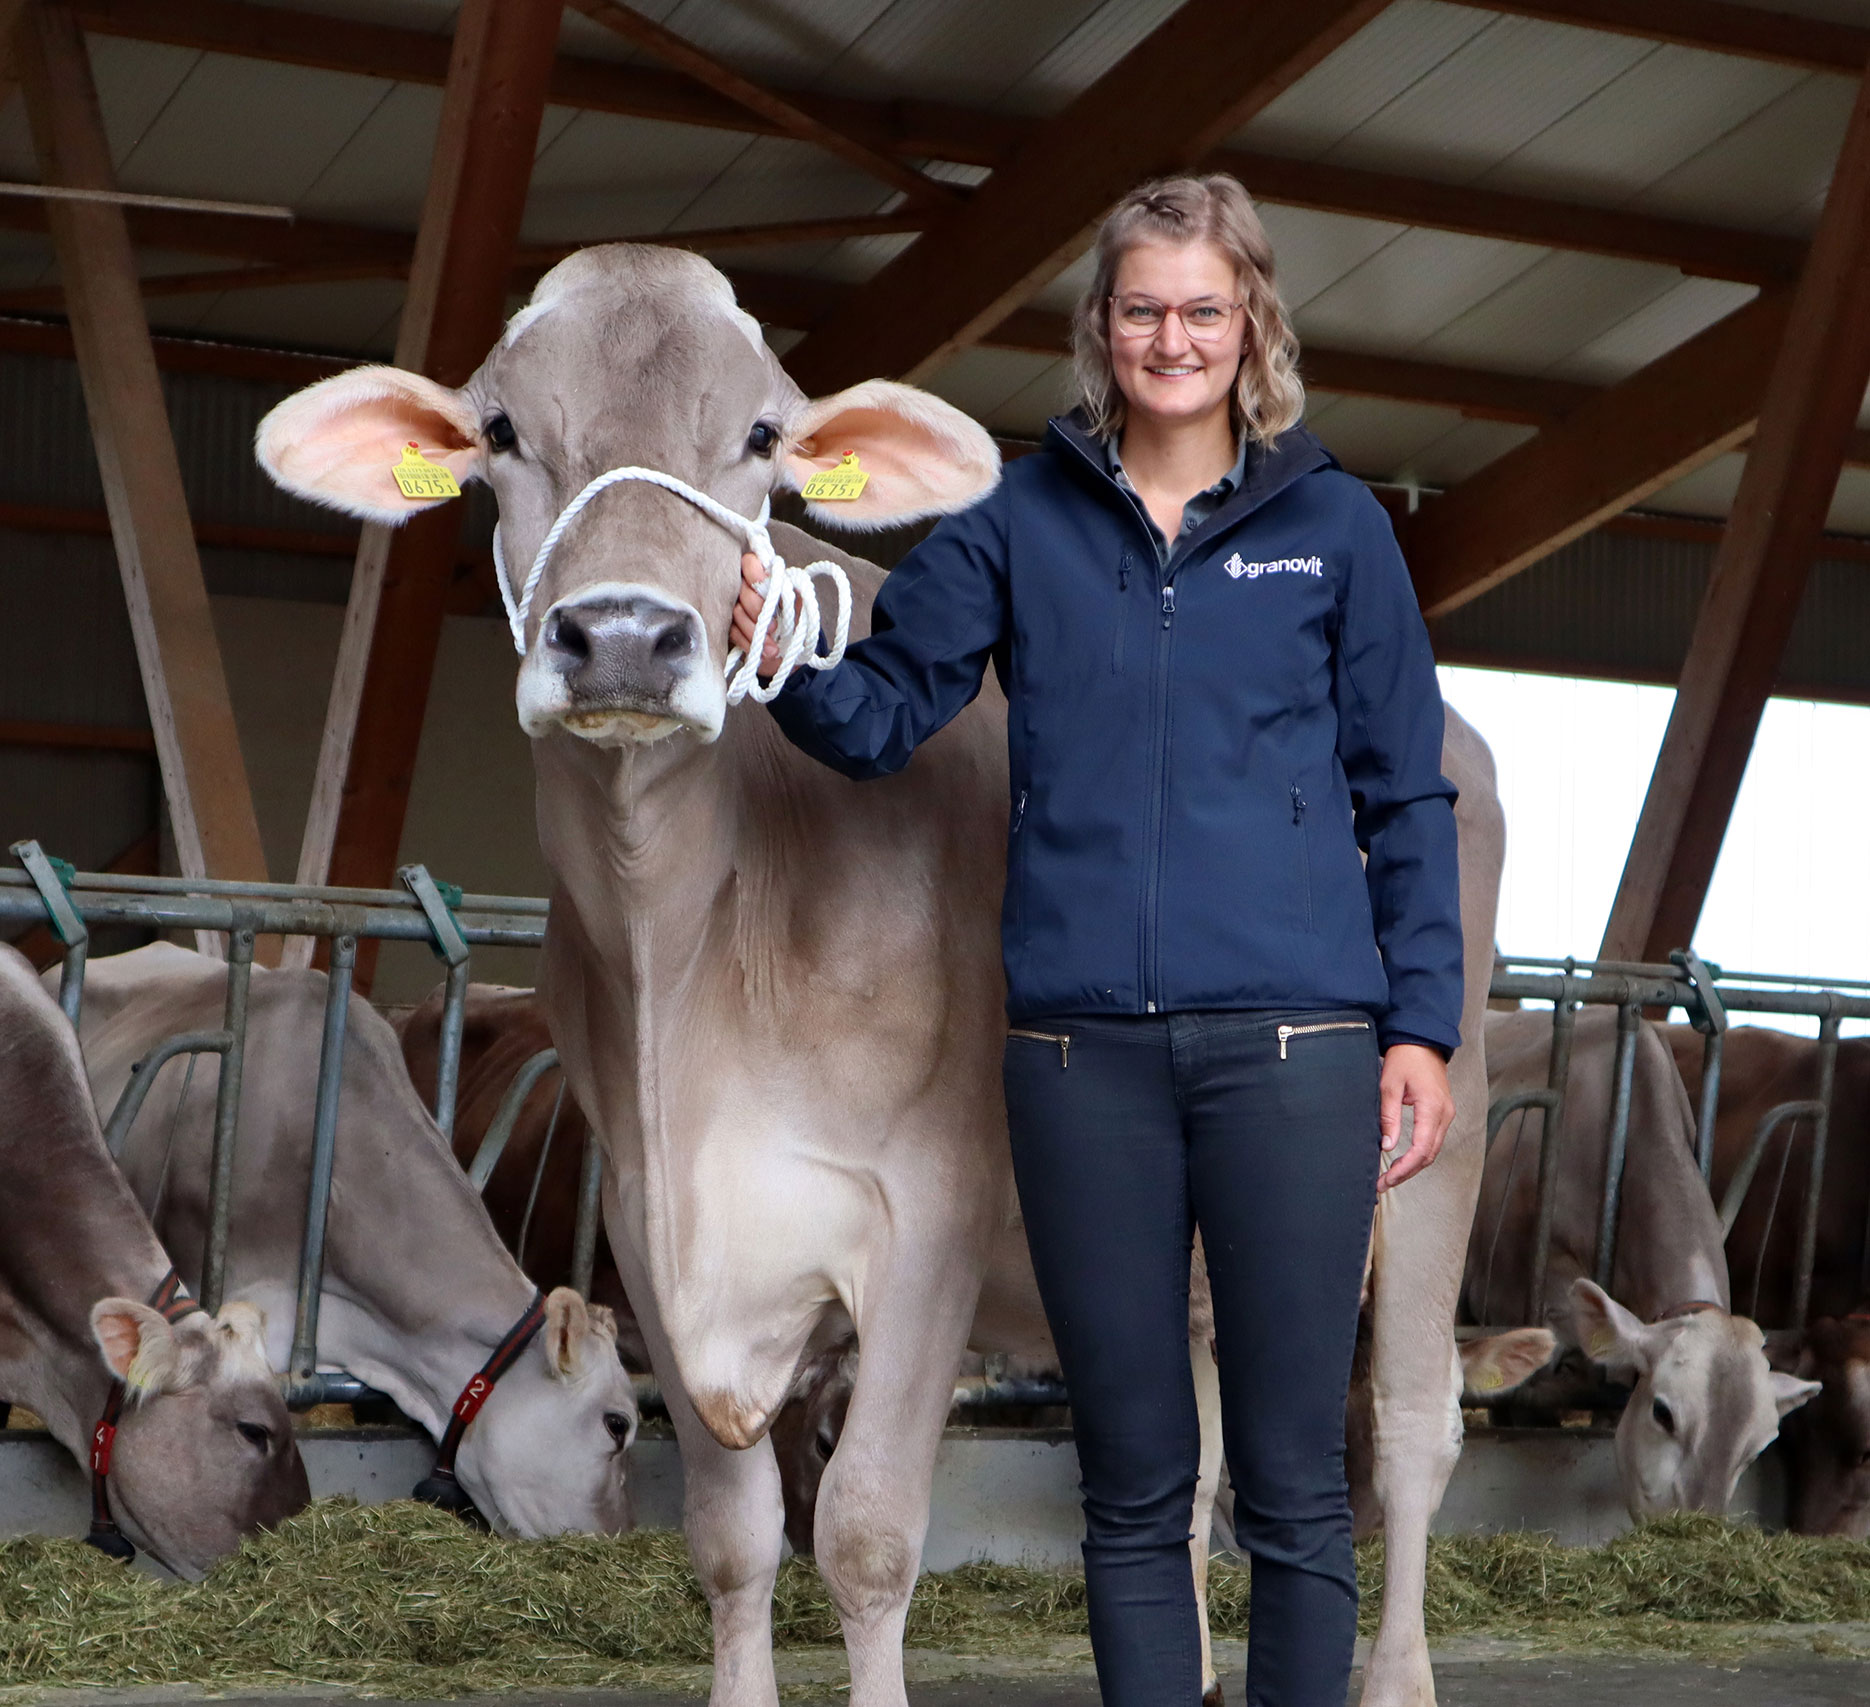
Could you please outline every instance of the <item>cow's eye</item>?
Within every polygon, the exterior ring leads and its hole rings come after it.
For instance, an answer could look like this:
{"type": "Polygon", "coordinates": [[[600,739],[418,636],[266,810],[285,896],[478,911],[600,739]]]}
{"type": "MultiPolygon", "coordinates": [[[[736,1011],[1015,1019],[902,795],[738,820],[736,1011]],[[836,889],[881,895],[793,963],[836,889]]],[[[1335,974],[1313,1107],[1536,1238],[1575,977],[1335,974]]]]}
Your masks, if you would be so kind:
{"type": "Polygon", "coordinates": [[[1673,1435],[1675,1428],[1675,1417],[1669,1405],[1660,1397],[1652,1402],[1652,1416],[1657,1424],[1667,1433],[1673,1435]]]}
{"type": "Polygon", "coordinates": [[[517,442],[517,435],[509,418],[503,413],[494,416],[487,422],[484,429],[489,442],[496,451],[507,451],[513,449],[517,442]]]}
{"type": "Polygon", "coordinates": [[[270,1448],[272,1441],[271,1431],[263,1425],[246,1421],[236,1423],[237,1431],[243,1439],[260,1451],[265,1452],[270,1448]]]}
{"type": "Polygon", "coordinates": [[[750,431],[748,439],[748,447],[756,455],[763,457],[770,456],[780,437],[778,429],[769,422],[761,421],[755,423],[750,431]]]}
{"type": "Polygon", "coordinates": [[[613,1411],[605,1412],[603,1419],[605,1427],[613,1439],[619,1442],[626,1442],[630,1432],[630,1420],[624,1413],[613,1411]]]}

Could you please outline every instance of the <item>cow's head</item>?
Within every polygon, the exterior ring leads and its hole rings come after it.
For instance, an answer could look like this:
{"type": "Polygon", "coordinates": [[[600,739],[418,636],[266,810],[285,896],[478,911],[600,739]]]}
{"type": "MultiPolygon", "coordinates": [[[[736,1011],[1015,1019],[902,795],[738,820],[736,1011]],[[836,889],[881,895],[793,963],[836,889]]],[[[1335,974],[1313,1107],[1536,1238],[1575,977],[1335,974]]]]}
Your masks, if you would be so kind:
{"type": "Polygon", "coordinates": [[[122,1297],[99,1300],[90,1313],[93,1331],[108,1372],[126,1384],[127,1397],[111,1456],[108,1487],[112,1515],[131,1542],[180,1575],[198,1577],[256,1528],[272,1525],[306,1507],[309,1486],[285,1406],[265,1353],[262,1316],[248,1303],[228,1303],[216,1318],[199,1311],[172,1323],[151,1307],[122,1297]]]}
{"type": "Polygon", "coordinates": [[[544,1326],[526,1353],[501,1377],[463,1438],[455,1469],[461,1485],[494,1529],[529,1540],[567,1532],[619,1533],[633,1527],[626,1480],[626,1454],[638,1427],[638,1412],[631,1383],[617,1355],[615,1321],[608,1309],[589,1305],[570,1287],[557,1287],[547,1296],[544,1326]]]}
{"type": "Polygon", "coordinates": [[[1835,1534],[1870,1540],[1870,1314],[1862,1311],[1845,1318],[1819,1318],[1783,1349],[1797,1376],[1821,1384],[1820,1396],[1787,1419],[1784,1434],[1791,1486],[1791,1527],[1800,1533],[1835,1534]]]}
{"type": "Polygon", "coordinates": [[[1727,1511],[1743,1471],[1778,1434],[1780,1418],[1818,1393],[1819,1385],[1771,1369],[1764,1351],[1764,1336],[1754,1322],[1711,1305],[1646,1324],[1587,1279],[1578,1279],[1572,1287],[1573,1316],[1579,1344],[1616,1379],[1635,1383],[1615,1437],[1619,1474],[1627,1508],[1639,1520],[1673,1510],[1727,1511]]]}
{"type": "MultiPolygon", "coordinates": [[[[580,251],[547,274],[477,373],[458,391],[392,368],[354,369],[282,402],[261,424],[255,449],[264,468],[287,490],[367,519],[395,524],[441,500],[405,497],[390,473],[410,442],[460,480],[487,479],[498,497],[505,564],[520,585],[556,518],[594,476],[624,465],[671,473],[747,518],[775,491],[797,488],[853,451],[869,479],[859,498],[811,508],[813,516],[838,526],[878,527],[962,508],[996,483],[1000,458],[988,434],[946,403],[909,387],[875,379],[823,399],[807,400],[780,367],[722,275],[702,259],[674,249],[614,245],[580,251]]],[[[567,528],[530,603],[518,695],[521,724],[535,738],[561,728],[605,746],[654,740],[682,729],[712,741],[725,718],[724,668],[743,543],[682,496],[629,481],[606,489],[567,528]]]]}

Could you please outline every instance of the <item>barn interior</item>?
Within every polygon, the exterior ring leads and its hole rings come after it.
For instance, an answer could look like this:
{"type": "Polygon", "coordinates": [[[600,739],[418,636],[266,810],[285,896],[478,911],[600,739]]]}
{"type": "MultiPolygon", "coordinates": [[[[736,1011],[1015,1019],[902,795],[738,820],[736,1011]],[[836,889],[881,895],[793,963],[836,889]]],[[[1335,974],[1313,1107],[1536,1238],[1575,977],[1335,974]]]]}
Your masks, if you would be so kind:
{"type": "MultiPolygon", "coordinates": [[[[1712,0],[1359,0],[1243,16],[1167,0],[644,0],[502,0],[66,0],[3,8],[10,30],[0,149],[0,685],[0,828],[88,868],[384,885],[405,858],[478,891],[543,893],[484,493],[392,538],[279,493],[252,462],[253,425],[287,392],[354,362],[392,360],[458,383],[546,268],[580,245],[619,240],[685,246],[719,265],[808,391],[882,372],[915,380],[979,417],[1018,455],[1071,400],[1066,330],[1094,220],[1127,185],[1162,169],[1230,170],[1258,199],[1302,347],[1310,426],[1391,508],[1443,661],[1680,686],[1676,707],[1602,948],[1608,958],[1652,958],[1690,939],[1766,696],[1870,701],[1870,431],[1865,431],[1865,127],[1852,124],[1870,33],[1851,0],[1812,0],[1772,13],[1712,0]],[[104,200],[49,199],[31,186],[105,193],[104,200]]],[[[387,949],[378,993],[408,1000],[434,973],[420,950],[387,949]]]]}

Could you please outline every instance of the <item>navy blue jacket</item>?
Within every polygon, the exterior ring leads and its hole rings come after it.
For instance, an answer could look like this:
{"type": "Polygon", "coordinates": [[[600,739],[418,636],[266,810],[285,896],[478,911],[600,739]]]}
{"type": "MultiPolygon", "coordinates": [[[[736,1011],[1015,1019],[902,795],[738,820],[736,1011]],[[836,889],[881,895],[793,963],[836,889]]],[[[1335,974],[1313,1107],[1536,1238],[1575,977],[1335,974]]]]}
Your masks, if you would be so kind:
{"type": "Polygon", "coordinates": [[[1444,714],[1425,628],[1385,511],[1302,427],[1249,456],[1244,484],[1159,567],[1141,502],[1112,478],[1102,447],[1071,420],[1061,420],[979,505],[947,519],[888,576],[875,602],[872,633],[829,672],[796,672],[770,708],[791,741],[855,779],[890,774],[976,696],[990,656],[1009,700],[1011,795],[1003,944],[1011,1016],[1163,1012],[1181,1009],[1363,1007],[1377,1018],[1380,1040],[1458,1044],[1463,972],[1452,786],[1439,773],[1444,714]]]}

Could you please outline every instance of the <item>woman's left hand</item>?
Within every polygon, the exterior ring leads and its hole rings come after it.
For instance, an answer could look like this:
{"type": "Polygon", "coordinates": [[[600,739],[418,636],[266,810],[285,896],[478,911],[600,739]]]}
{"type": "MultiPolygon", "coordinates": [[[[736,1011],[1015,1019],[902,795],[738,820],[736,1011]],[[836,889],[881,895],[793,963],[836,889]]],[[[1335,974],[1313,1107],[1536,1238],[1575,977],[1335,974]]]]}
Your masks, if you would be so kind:
{"type": "Polygon", "coordinates": [[[1410,1148],[1380,1175],[1378,1191],[1390,1190],[1429,1166],[1438,1156],[1455,1111],[1445,1063],[1436,1051],[1422,1045],[1398,1043],[1386,1050],[1380,1084],[1380,1122],[1383,1152],[1391,1154],[1400,1140],[1403,1106],[1412,1107],[1414,1114],[1410,1148]]]}

